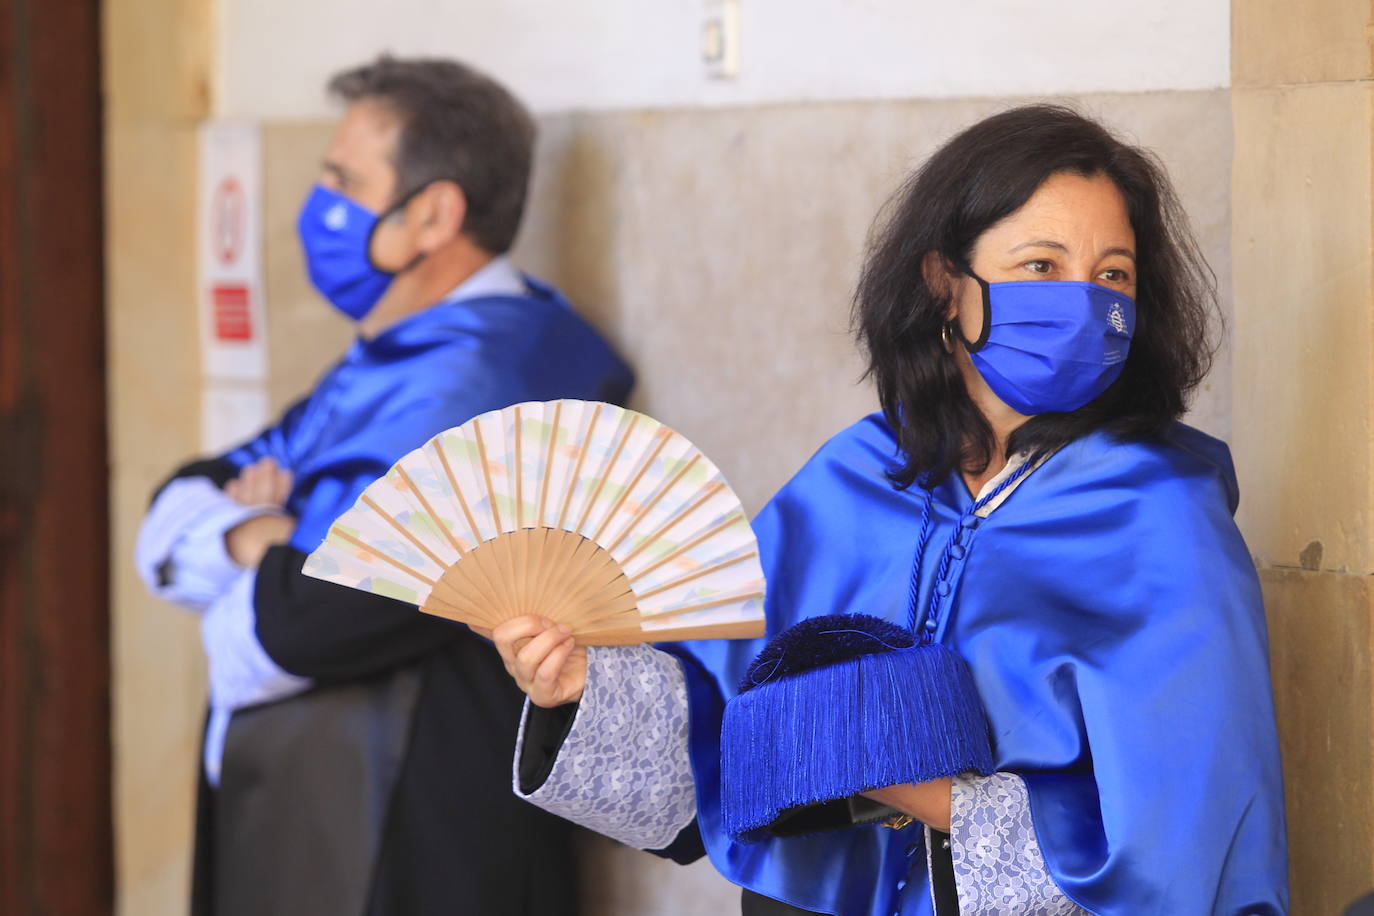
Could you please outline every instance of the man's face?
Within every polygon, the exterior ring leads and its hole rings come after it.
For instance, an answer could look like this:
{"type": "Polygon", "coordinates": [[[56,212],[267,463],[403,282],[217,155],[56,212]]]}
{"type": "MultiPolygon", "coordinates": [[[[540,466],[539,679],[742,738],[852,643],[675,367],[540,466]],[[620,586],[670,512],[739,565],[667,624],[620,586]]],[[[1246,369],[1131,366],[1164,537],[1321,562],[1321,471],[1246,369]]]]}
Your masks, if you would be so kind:
{"type": "MultiPolygon", "coordinates": [[[[393,206],[398,195],[405,190],[398,187],[395,157],[403,123],[388,106],[378,102],[361,99],[347,109],[325,154],[320,181],[323,185],[347,197],[377,215],[393,206]]],[[[374,264],[384,270],[397,271],[413,261],[422,241],[420,221],[409,219],[411,207],[404,212],[393,213],[376,228],[370,239],[369,256],[374,264]]]]}
{"type": "Polygon", "coordinates": [[[400,119],[386,106],[375,101],[363,100],[351,105],[344,114],[325,153],[320,184],[344,195],[374,213],[380,213],[393,203],[398,192],[394,158],[402,127],[400,119]]]}

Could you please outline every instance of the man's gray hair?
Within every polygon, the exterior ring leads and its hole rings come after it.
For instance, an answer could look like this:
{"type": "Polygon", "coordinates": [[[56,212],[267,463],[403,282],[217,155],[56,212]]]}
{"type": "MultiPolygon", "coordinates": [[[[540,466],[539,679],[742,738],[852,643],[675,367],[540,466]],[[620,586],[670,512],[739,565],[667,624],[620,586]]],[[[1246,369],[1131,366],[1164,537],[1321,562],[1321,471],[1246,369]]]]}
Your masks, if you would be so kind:
{"type": "Polygon", "coordinates": [[[536,128],[530,114],[514,96],[489,77],[461,63],[443,59],[400,59],[384,54],[374,62],[339,73],[327,85],[332,95],[350,104],[365,100],[377,101],[391,108],[403,122],[394,162],[398,178],[397,199],[437,180],[451,180],[461,187],[468,201],[463,231],[483,249],[498,255],[511,248],[521,220],[528,187],[536,128]]]}

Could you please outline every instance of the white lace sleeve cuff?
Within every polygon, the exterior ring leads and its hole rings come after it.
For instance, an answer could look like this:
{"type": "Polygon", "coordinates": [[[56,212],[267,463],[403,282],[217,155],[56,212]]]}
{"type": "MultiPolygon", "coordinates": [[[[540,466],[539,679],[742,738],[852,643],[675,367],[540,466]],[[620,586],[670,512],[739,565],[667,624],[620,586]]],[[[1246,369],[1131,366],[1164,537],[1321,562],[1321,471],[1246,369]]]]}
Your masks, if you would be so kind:
{"type": "Polygon", "coordinates": [[[953,782],[950,843],[960,913],[966,916],[1076,916],[1087,913],[1065,896],[1053,882],[1035,833],[1025,781],[1013,774],[997,773],[987,777],[956,778],[953,782]]]}
{"type": "Polygon", "coordinates": [[[243,571],[227,554],[224,537],[227,532],[248,519],[280,510],[270,506],[244,506],[224,495],[220,488],[203,476],[174,480],[158,495],[141,527],[136,547],[136,565],[147,587],[156,596],[195,610],[203,610],[220,597],[243,571]]]}
{"type": "Polygon", "coordinates": [[[544,783],[532,793],[521,792],[518,769],[524,742],[528,703],[521,723],[514,782],[516,794],[545,810],[639,849],[666,848],[695,817],[695,789],[688,751],[689,721],[685,679],[679,663],[667,654],[647,646],[589,648],[586,688],[567,736],[544,783]]]}

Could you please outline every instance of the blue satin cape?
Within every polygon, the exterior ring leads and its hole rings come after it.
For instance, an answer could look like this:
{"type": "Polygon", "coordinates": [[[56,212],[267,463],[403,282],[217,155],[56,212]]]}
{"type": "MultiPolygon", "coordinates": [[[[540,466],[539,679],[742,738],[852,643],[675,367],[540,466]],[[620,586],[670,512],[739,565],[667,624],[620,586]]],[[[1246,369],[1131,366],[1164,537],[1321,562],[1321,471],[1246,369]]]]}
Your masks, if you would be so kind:
{"type": "Polygon", "coordinates": [[[288,409],[278,423],[224,457],[240,467],[269,455],[295,475],[286,508],[299,520],[289,545],[307,554],[320,544],[333,521],[349,508],[366,486],[384,474],[400,458],[435,435],[483,413],[522,402],[572,398],[623,403],[634,381],[631,370],[591,326],[578,316],[557,291],[526,276],[528,296],[499,295],[442,302],[406,318],[369,340],[357,339],[340,362],[330,369],[309,396],[288,409]]]}
{"type": "MultiPolygon", "coordinates": [[[[937,638],[965,655],[989,714],[998,769],[1025,777],[1037,835],[1057,887],[1086,910],[1105,916],[1277,915],[1287,911],[1286,856],[1280,767],[1269,680],[1265,620],[1253,563],[1232,518],[1238,494],[1226,445],[1180,424],[1161,442],[1127,444],[1097,433],[1069,444],[1039,467],[966,539],[967,551],[953,562],[937,638]]],[[[903,624],[920,514],[919,492],[894,490],[883,474],[898,454],[895,438],[881,416],[874,414],[831,439],[754,521],[768,579],[767,614],[770,635],[808,616],[862,611],[903,624]]],[[[897,831],[871,826],[741,846],[727,841],[720,816],[719,739],[722,706],[763,641],[684,644],[667,648],[681,658],[688,677],[699,825],[715,867],[735,883],[810,910],[852,916],[931,913],[921,825],[897,831]]],[[[971,495],[957,474],[933,490],[935,528],[922,570],[923,601],[932,594],[940,555],[971,495]]]]}

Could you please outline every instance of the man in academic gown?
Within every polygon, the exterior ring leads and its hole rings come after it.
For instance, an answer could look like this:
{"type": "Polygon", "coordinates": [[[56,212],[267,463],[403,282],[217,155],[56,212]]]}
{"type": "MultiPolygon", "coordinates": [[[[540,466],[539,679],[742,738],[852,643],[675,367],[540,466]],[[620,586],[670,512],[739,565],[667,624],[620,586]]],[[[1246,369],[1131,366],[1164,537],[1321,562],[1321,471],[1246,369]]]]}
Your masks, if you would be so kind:
{"type": "Polygon", "coordinates": [[[633,383],[629,368],[555,290],[517,271],[506,258],[523,210],[534,138],[534,124],[519,102],[488,78],[452,61],[382,59],[335,77],[329,89],[348,105],[323,162],[323,175],[301,210],[299,228],[310,276],[325,298],[356,323],[358,339],[310,392],[256,438],[224,455],[187,464],[157,492],[139,537],[139,567],[153,593],[199,611],[212,682],[198,818],[193,911],[214,916],[568,913],[577,906],[565,823],[510,795],[507,766],[521,699],[492,648],[461,626],[419,613],[414,607],[303,576],[303,560],[369,482],[435,434],[485,412],[523,401],[578,398],[621,402],[633,383]]]}

